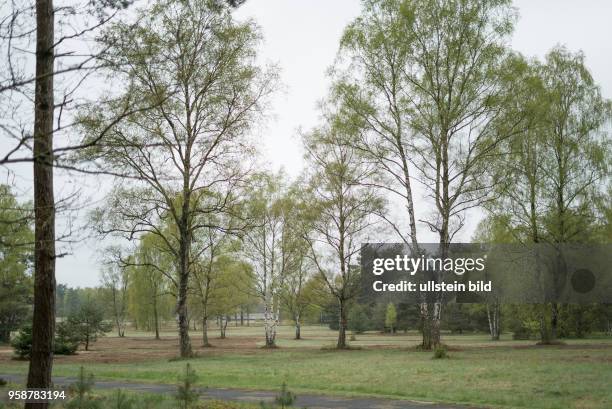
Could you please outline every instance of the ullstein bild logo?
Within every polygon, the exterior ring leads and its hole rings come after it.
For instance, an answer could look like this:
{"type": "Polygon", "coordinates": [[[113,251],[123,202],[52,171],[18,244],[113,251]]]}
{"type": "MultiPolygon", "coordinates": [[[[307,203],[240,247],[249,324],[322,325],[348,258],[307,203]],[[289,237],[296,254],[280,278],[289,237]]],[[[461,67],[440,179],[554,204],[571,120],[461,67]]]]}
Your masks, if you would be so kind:
{"type": "Polygon", "coordinates": [[[452,244],[446,249],[442,249],[438,244],[422,243],[415,249],[403,243],[368,243],[361,247],[361,301],[366,302],[421,302],[424,298],[433,296],[446,302],[470,303],[483,302],[492,298],[505,303],[541,303],[548,302],[571,303],[612,303],[612,245],[559,245],[537,244],[532,245],[463,243],[452,244]]]}

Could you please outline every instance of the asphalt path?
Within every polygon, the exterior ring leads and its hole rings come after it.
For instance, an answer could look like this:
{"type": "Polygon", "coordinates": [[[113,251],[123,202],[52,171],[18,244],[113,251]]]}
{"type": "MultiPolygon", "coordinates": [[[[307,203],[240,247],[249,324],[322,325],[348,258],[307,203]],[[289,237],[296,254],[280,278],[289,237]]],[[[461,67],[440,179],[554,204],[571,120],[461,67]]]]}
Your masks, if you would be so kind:
{"type": "MultiPolygon", "coordinates": [[[[293,406],[297,408],[320,409],[455,409],[478,409],[472,407],[457,405],[441,404],[381,398],[344,397],[314,394],[298,394],[296,401],[293,406]]],[[[268,391],[257,391],[237,389],[209,388],[197,388],[202,399],[210,399],[228,401],[237,401],[253,403],[257,404],[262,401],[269,403],[274,401],[276,392],[268,391]]],[[[96,380],[94,388],[103,390],[116,389],[122,389],[128,391],[168,395],[174,395],[177,389],[175,385],[103,380],[96,380]]],[[[56,387],[66,387],[75,382],[75,378],[61,377],[53,377],[56,387]]],[[[14,383],[24,383],[24,377],[17,375],[0,375],[1,378],[14,383]]]]}

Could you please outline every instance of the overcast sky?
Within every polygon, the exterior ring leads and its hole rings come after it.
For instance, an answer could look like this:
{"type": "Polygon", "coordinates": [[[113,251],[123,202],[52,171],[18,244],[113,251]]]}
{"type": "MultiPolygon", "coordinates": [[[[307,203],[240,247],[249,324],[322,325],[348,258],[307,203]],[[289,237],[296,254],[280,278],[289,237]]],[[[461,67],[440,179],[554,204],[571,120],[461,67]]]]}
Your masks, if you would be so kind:
{"type": "MultiPolygon", "coordinates": [[[[360,13],[360,0],[250,0],[236,13],[239,18],[253,18],[261,28],[265,39],[261,51],[262,60],[279,64],[285,91],[273,101],[273,116],[259,136],[263,142],[263,154],[273,170],[282,167],[292,176],[299,174],[302,166],[302,153],[299,140],[296,135],[298,128],[308,129],[316,124],[318,114],[316,106],[318,101],[325,96],[329,84],[325,72],[334,59],[341,34],[345,26],[360,13]]],[[[573,51],[582,50],[586,56],[586,61],[595,79],[602,87],[604,96],[612,98],[612,25],[609,20],[612,16],[612,0],[515,0],[515,6],[519,9],[520,19],[516,27],[512,47],[530,57],[543,57],[555,44],[563,44],[573,51]]],[[[100,249],[93,240],[74,247],[74,254],[58,260],[57,277],[59,283],[66,283],[72,286],[93,286],[99,283],[98,273],[99,269],[96,254],[100,249]]],[[[457,240],[469,240],[477,221],[477,217],[473,217],[457,240]]],[[[90,180],[86,183],[93,189],[96,185],[96,181],[90,180]]],[[[424,209],[422,205],[417,204],[417,212],[424,209]]],[[[60,186],[59,190],[70,190],[67,186],[60,186]]],[[[27,178],[17,180],[27,184],[27,178]]]]}

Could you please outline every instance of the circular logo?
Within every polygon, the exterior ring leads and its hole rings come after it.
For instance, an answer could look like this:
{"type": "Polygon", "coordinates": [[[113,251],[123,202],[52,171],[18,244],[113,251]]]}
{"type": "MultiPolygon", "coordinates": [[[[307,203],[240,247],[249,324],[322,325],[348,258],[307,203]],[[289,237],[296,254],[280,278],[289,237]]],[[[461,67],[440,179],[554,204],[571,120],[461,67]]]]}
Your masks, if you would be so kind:
{"type": "Polygon", "coordinates": [[[590,292],[594,288],[595,284],[595,276],[590,270],[586,269],[577,269],[572,275],[571,280],[572,288],[577,292],[582,294],[590,292]]]}

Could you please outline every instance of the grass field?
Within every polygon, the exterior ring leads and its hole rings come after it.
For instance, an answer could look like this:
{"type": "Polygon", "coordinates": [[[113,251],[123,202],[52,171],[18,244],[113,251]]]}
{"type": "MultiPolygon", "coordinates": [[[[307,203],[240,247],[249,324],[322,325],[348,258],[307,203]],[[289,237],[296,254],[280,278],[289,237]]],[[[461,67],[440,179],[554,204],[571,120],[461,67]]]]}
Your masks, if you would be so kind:
{"type": "MultiPolygon", "coordinates": [[[[570,340],[559,346],[536,346],[534,341],[512,341],[508,335],[499,342],[488,341],[487,335],[444,336],[444,342],[450,347],[450,359],[433,360],[430,352],[418,352],[415,348],[419,339],[417,334],[398,335],[360,334],[352,344],[362,348],[348,351],[333,351],[322,348],[333,344],[335,332],[318,327],[303,328],[304,341],[291,340],[292,328],[282,327],[279,334],[279,349],[267,350],[261,348],[262,329],[257,327],[228,329],[228,340],[212,339],[216,347],[207,349],[197,348],[198,357],[189,361],[200,376],[200,386],[276,390],[283,381],[295,392],[312,392],[328,394],[380,396],[412,400],[471,404],[486,407],[513,408],[612,408],[612,339],[570,340]]],[[[160,383],[174,383],[185,362],[171,359],[179,348],[174,333],[164,333],[161,341],[152,341],[150,334],[134,333],[123,339],[109,336],[94,344],[92,351],[71,357],[57,357],[54,374],[60,376],[74,376],[81,365],[101,379],[124,380],[160,383]]],[[[26,373],[26,363],[10,360],[10,348],[0,348],[0,373],[26,373]]],[[[193,338],[194,345],[198,345],[202,339],[193,338]]]]}

